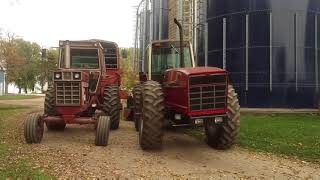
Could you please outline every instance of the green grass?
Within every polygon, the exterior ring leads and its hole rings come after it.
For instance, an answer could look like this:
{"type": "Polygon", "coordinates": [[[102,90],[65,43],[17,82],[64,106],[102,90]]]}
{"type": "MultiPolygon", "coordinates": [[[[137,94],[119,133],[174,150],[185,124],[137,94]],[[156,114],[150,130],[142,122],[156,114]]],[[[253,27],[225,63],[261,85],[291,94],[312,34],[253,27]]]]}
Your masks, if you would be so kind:
{"type": "Polygon", "coordinates": [[[8,179],[6,178],[15,179],[34,179],[39,180],[50,179],[54,179],[51,177],[46,175],[42,172],[41,171],[36,169],[32,169],[29,162],[26,160],[20,160],[20,161],[13,163],[13,165],[6,166],[4,170],[0,170],[0,179],[8,179]]]}
{"type": "Polygon", "coordinates": [[[13,121],[15,116],[17,117],[21,113],[29,111],[27,107],[19,106],[14,106],[0,105],[0,179],[4,179],[8,178],[13,179],[53,179],[52,177],[46,175],[38,169],[34,169],[31,165],[32,163],[29,159],[18,157],[20,158],[16,158],[15,149],[19,146],[15,144],[13,139],[8,139],[3,136],[8,133],[13,132],[17,125],[17,122],[13,121]]]}
{"type": "MultiPolygon", "coordinates": [[[[259,151],[263,151],[282,155],[301,158],[300,159],[312,162],[320,163],[320,116],[315,114],[274,114],[270,115],[242,115],[241,120],[241,128],[239,140],[239,145],[242,147],[259,151]]],[[[197,129],[195,130],[190,130],[192,135],[198,138],[204,138],[204,134],[202,129],[197,129]]]]}
{"type": "Polygon", "coordinates": [[[22,100],[29,99],[40,98],[40,96],[32,95],[7,95],[3,96],[0,96],[0,100],[22,100]]]}

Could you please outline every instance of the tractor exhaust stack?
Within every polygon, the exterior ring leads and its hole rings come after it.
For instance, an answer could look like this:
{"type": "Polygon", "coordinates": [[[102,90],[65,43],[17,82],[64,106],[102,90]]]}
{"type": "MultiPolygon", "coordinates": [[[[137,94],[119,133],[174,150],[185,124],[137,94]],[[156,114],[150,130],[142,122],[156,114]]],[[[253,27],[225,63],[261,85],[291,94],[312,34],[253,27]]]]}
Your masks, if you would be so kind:
{"type": "Polygon", "coordinates": [[[181,68],[185,67],[184,58],[184,52],[183,43],[184,45],[183,41],[184,43],[183,35],[183,31],[181,23],[175,18],[174,19],[174,23],[178,26],[179,30],[180,40],[180,66],[181,68]]]}
{"type": "Polygon", "coordinates": [[[70,69],[71,65],[70,54],[70,46],[69,41],[66,41],[65,47],[64,60],[64,66],[66,69],[70,69]]]}

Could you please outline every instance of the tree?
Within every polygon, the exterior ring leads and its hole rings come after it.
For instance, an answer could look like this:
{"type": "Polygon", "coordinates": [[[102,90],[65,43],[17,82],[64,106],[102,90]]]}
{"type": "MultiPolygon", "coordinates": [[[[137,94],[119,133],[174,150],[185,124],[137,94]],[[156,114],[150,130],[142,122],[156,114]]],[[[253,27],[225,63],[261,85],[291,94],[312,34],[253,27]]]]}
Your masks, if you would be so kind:
{"type": "Polygon", "coordinates": [[[59,53],[57,49],[55,49],[51,48],[53,49],[43,50],[42,53],[42,59],[38,67],[40,70],[40,72],[37,78],[38,81],[41,87],[42,92],[46,83],[51,81],[53,76],[53,75],[52,71],[56,69],[58,65],[58,63],[59,53]]]}
{"type": "Polygon", "coordinates": [[[40,62],[41,56],[41,50],[40,46],[36,43],[32,43],[24,40],[22,39],[15,39],[15,46],[17,55],[22,59],[22,63],[23,67],[19,72],[15,74],[13,81],[18,87],[19,89],[23,88],[26,94],[28,90],[34,91],[35,84],[37,83],[37,77],[41,70],[38,67],[40,62]]]}
{"type": "Polygon", "coordinates": [[[5,93],[8,93],[8,85],[12,82],[14,82],[15,76],[21,69],[22,66],[23,68],[22,58],[20,58],[16,52],[15,37],[15,35],[11,33],[6,33],[5,35],[1,34],[0,41],[0,63],[2,67],[6,72],[6,82],[5,93]]]}
{"type": "Polygon", "coordinates": [[[130,90],[137,84],[138,80],[138,75],[135,71],[134,73],[133,66],[132,61],[131,61],[133,53],[133,48],[129,48],[127,49],[121,49],[121,54],[122,56],[121,61],[122,79],[122,84],[125,89],[130,90]]]}
{"type": "Polygon", "coordinates": [[[121,56],[123,59],[127,59],[128,57],[128,53],[129,49],[123,48],[119,51],[121,52],[121,56]]]}
{"type": "Polygon", "coordinates": [[[41,85],[41,89],[43,90],[43,86],[50,80],[52,76],[50,72],[57,67],[58,51],[54,49],[49,49],[47,53],[41,58],[41,50],[40,46],[36,43],[29,42],[24,40],[20,38],[15,38],[14,34],[8,32],[5,36],[1,34],[2,31],[0,30],[0,64],[2,69],[6,70],[6,93],[8,93],[7,85],[10,83],[14,83],[19,89],[19,94],[23,89],[26,94],[28,90],[34,91],[37,81],[41,85]]]}

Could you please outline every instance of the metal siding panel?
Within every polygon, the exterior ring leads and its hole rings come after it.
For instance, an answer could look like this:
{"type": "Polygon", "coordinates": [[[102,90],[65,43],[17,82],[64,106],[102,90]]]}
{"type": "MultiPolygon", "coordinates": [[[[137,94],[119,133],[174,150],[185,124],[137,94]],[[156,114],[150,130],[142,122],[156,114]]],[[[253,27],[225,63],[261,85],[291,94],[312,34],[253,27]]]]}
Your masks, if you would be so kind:
{"type": "MultiPolygon", "coordinates": [[[[234,15],[228,16],[226,19],[227,23],[227,49],[231,49],[243,47],[246,45],[246,15],[244,14],[240,14],[238,15],[234,15]]],[[[219,47],[221,48],[221,45],[223,45],[219,43],[219,47]]]]}
{"type": "Polygon", "coordinates": [[[209,53],[211,51],[218,50],[222,49],[223,39],[223,22],[222,18],[219,18],[209,21],[208,26],[209,31],[208,32],[208,49],[209,53]]]}
{"type": "Polygon", "coordinates": [[[318,106],[318,99],[320,95],[316,91],[317,84],[320,84],[320,73],[317,72],[320,68],[319,46],[320,42],[320,36],[316,36],[320,33],[320,18],[315,19],[315,11],[320,12],[320,0],[224,0],[208,0],[209,46],[209,65],[219,67],[223,67],[223,24],[222,18],[226,18],[226,24],[227,28],[226,37],[226,63],[227,69],[230,73],[230,77],[238,93],[241,105],[249,107],[263,107],[304,108],[314,108],[318,106]],[[246,26],[245,14],[249,14],[249,35],[248,68],[249,72],[248,81],[249,92],[245,94],[246,70],[246,26]],[[295,24],[294,14],[298,14],[297,19],[295,24]],[[270,19],[270,12],[272,12],[272,22],[270,19]],[[298,88],[296,92],[296,84],[298,88]],[[259,97],[259,101],[255,100],[259,97]]]}
{"type": "Polygon", "coordinates": [[[246,84],[245,77],[245,48],[241,48],[237,49],[227,50],[227,71],[229,71],[229,75],[232,83],[237,86],[245,87],[245,82],[246,84]]]}

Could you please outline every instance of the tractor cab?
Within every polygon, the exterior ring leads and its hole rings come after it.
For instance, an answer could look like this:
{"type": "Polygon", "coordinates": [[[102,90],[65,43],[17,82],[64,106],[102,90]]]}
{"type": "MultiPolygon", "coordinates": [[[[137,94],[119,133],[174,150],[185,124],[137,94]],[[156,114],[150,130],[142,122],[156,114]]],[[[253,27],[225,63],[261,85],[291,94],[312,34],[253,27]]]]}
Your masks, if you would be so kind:
{"type": "Polygon", "coordinates": [[[191,44],[188,42],[183,42],[181,48],[181,43],[178,41],[163,40],[165,41],[153,41],[150,46],[148,46],[145,57],[146,57],[145,62],[145,72],[147,72],[149,80],[153,80],[162,83],[165,75],[166,71],[170,69],[195,67],[195,63],[191,44]],[[181,60],[181,54],[183,54],[183,58],[181,60]]]}
{"type": "Polygon", "coordinates": [[[54,72],[54,81],[58,81],[83,80],[87,81],[88,85],[88,89],[91,93],[95,93],[97,89],[97,84],[102,75],[105,75],[106,71],[103,52],[103,48],[99,42],[77,41],[60,41],[59,46],[60,46],[59,67],[59,71],[54,72]]]}

